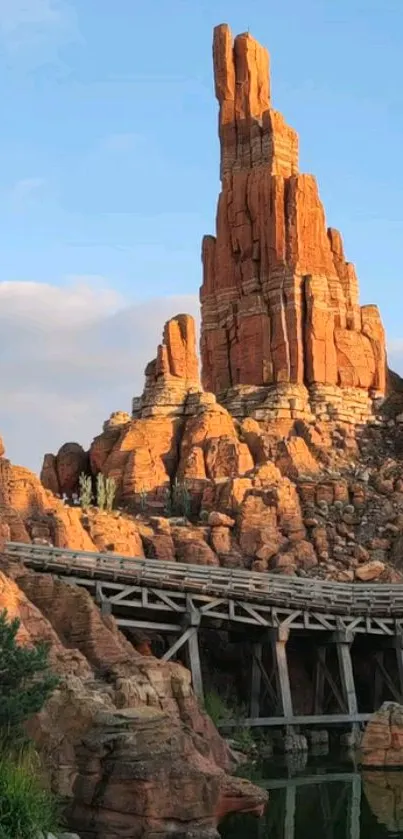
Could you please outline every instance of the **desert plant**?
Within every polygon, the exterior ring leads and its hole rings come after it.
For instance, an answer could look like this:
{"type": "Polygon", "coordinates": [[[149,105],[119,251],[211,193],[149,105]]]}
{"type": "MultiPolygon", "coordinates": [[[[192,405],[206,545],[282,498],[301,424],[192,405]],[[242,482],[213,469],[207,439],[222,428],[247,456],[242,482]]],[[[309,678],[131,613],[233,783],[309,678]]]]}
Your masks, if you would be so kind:
{"type": "Polygon", "coordinates": [[[101,510],[105,510],[106,500],[106,492],[105,481],[104,477],[102,473],[98,473],[96,483],[96,491],[97,507],[101,510]]]}
{"type": "Polygon", "coordinates": [[[92,490],[92,484],[91,477],[81,473],[79,477],[79,485],[80,491],[79,498],[80,504],[83,510],[85,510],[89,508],[91,504],[93,495],[92,490]]]}
{"type": "Polygon", "coordinates": [[[166,517],[170,518],[173,514],[172,496],[172,492],[170,487],[165,488],[165,499],[164,510],[166,517]]]}
{"type": "Polygon", "coordinates": [[[60,825],[60,810],[57,800],[47,791],[42,786],[40,771],[39,760],[32,747],[26,748],[17,752],[3,752],[0,756],[0,839],[31,839],[41,834],[56,831],[60,825]]]}
{"type": "Polygon", "coordinates": [[[18,738],[22,730],[23,723],[40,710],[57,685],[59,680],[50,670],[48,658],[48,645],[39,642],[32,647],[18,645],[17,635],[20,624],[18,618],[8,621],[6,611],[1,611],[0,616],[0,731],[2,738],[12,741],[18,738]]]}
{"type": "Polygon", "coordinates": [[[105,497],[106,508],[109,512],[112,510],[116,494],[116,482],[113,477],[107,477],[105,480],[105,497]]]}
{"type": "Polygon", "coordinates": [[[181,482],[175,479],[172,489],[172,506],[174,514],[188,518],[190,513],[190,494],[185,482],[181,482]]]}

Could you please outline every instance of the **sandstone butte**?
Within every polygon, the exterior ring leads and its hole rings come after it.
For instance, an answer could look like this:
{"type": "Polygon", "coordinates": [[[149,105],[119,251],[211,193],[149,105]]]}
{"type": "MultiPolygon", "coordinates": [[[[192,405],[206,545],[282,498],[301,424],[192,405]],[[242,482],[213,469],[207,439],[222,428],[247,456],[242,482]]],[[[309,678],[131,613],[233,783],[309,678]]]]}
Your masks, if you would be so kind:
{"type": "MultiPolygon", "coordinates": [[[[219,105],[219,132],[221,151],[221,191],[217,206],[216,236],[206,236],[203,242],[203,282],[201,290],[201,348],[203,387],[228,400],[231,389],[244,386],[260,389],[260,399],[269,398],[274,386],[295,386],[289,391],[291,398],[298,393],[308,403],[306,409],[317,410],[317,404],[330,402],[337,414],[338,389],[346,389],[345,398],[355,392],[358,399],[385,393],[385,336],[377,306],[359,306],[357,277],[353,265],[345,260],[340,232],[332,228],[326,229],[325,217],[314,176],[298,173],[298,136],[271,103],[268,52],[249,34],[243,33],[234,39],[227,24],[215,27],[213,47],[215,90],[219,105]]],[[[348,399],[339,411],[349,412],[348,399]]]]}

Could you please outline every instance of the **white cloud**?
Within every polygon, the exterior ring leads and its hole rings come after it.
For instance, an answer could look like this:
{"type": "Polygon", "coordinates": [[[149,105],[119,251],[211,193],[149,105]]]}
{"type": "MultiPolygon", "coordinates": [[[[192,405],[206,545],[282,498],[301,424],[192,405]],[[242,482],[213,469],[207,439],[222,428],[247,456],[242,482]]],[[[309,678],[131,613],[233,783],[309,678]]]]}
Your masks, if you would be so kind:
{"type": "Polygon", "coordinates": [[[69,278],[62,287],[36,283],[12,282],[0,283],[0,433],[4,438],[7,454],[13,462],[39,470],[44,452],[57,450],[66,440],[76,440],[86,446],[101,430],[103,421],[115,410],[130,410],[132,396],[142,391],[144,367],[155,354],[165,321],[182,310],[198,316],[198,299],[193,295],[161,298],[129,305],[100,277],[69,278]]]}
{"type": "Polygon", "coordinates": [[[28,70],[38,65],[57,60],[59,47],[63,44],[78,37],[78,31],[75,10],[68,0],[0,0],[0,44],[10,60],[17,59],[19,65],[23,65],[28,70]]]}

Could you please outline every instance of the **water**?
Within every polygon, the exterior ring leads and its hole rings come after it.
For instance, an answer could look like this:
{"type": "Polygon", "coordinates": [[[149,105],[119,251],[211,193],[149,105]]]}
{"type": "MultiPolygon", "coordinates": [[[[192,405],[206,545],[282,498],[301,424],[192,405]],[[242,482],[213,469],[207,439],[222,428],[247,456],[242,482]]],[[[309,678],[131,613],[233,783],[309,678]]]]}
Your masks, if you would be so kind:
{"type": "Polygon", "coordinates": [[[369,771],[359,772],[349,760],[316,759],[299,756],[281,762],[271,759],[264,763],[249,768],[242,773],[256,783],[269,789],[269,802],[265,815],[259,820],[249,815],[228,817],[222,824],[220,830],[222,839],[392,839],[403,839],[403,771],[369,771]]]}

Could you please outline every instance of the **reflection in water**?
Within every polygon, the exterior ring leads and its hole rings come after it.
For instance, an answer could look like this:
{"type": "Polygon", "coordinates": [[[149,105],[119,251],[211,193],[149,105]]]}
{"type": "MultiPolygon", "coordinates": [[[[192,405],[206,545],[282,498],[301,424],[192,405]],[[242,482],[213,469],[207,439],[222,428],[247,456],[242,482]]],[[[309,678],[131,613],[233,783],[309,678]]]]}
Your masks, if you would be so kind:
{"type": "Polygon", "coordinates": [[[270,790],[270,800],[265,814],[259,821],[250,816],[230,816],[219,828],[223,839],[334,839],[403,839],[403,772],[386,772],[366,771],[361,774],[350,764],[340,765],[309,763],[304,767],[285,763],[276,765],[272,761],[268,764],[253,768],[250,779],[270,790]]]}

